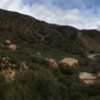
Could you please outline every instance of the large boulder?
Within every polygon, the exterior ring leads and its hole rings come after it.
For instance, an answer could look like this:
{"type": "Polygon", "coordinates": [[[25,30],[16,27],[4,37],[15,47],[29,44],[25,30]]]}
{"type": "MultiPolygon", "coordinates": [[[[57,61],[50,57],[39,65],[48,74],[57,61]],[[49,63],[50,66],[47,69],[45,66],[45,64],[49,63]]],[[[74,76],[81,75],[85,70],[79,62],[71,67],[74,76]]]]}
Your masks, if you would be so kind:
{"type": "Polygon", "coordinates": [[[62,59],[59,63],[59,64],[64,66],[67,67],[67,66],[77,68],[79,65],[79,61],[77,59],[73,58],[66,58],[62,59]]]}
{"type": "Polygon", "coordinates": [[[87,84],[93,84],[95,82],[96,78],[96,76],[94,74],[86,72],[82,72],[79,74],[79,78],[87,84]]]}

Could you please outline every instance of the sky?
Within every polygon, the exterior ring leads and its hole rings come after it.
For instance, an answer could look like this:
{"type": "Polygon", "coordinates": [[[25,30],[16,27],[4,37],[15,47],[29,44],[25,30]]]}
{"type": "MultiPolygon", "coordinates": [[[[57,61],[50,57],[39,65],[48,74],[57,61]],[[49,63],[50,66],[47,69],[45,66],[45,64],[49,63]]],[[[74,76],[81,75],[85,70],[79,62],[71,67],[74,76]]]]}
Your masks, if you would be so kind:
{"type": "Polygon", "coordinates": [[[73,26],[80,29],[96,29],[100,30],[100,0],[1,0],[0,3],[0,8],[3,9],[19,12],[23,14],[26,14],[35,17],[37,19],[48,22],[48,23],[52,23],[60,25],[68,25],[73,26]]]}

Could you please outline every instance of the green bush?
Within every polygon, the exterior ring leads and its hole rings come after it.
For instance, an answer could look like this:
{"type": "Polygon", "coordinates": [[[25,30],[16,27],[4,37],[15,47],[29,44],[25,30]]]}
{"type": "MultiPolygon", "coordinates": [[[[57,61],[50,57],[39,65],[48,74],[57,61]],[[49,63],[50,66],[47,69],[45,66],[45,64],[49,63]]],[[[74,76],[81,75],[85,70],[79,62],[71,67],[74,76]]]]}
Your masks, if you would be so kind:
{"type": "Polygon", "coordinates": [[[61,70],[62,74],[71,75],[76,73],[76,69],[72,67],[66,66],[67,67],[63,66],[60,66],[60,72],[61,70]]]}

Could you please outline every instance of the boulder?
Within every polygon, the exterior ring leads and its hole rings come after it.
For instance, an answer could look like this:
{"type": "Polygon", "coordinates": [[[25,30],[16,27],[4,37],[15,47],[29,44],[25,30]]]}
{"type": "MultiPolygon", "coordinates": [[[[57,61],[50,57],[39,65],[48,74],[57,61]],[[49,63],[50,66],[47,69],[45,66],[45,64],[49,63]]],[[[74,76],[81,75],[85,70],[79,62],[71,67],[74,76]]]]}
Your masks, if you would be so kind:
{"type": "Polygon", "coordinates": [[[16,50],[17,48],[18,47],[14,44],[11,44],[10,46],[9,44],[9,48],[12,50],[16,50]]]}
{"type": "Polygon", "coordinates": [[[73,58],[66,58],[62,59],[59,63],[59,64],[64,66],[67,67],[67,66],[77,68],[79,65],[79,61],[77,59],[73,58]]]}
{"type": "Polygon", "coordinates": [[[51,68],[58,68],[58,64],[57,63],[54,59],[50,58],[48,59],[47,60],[48,66],[51,68]]]}
{"type": "Polygon", "coordinates": [[[5,42],[7,44],[11,44],[11,42],[8,38],[5,42]]]}
{"type": "Polygon", "coordinates": [[[93,84],[95,82],[96,78],[96,76],[94,74],[86,72],[82,72],[79,74],[79,78],[87,84],[93,84]]]}

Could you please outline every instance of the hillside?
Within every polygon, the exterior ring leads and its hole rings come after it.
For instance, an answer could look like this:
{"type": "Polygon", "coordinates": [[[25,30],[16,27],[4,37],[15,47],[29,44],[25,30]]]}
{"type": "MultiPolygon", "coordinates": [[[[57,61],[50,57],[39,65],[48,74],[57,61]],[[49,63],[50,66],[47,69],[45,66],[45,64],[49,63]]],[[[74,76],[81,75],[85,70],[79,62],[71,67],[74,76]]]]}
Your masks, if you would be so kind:
{"type": "Polygon", "coordinates": [[[40,21],[37,20],[31,17],[26,15],[22,15],[18,13],[3,11],[5,10],[0,10],[0,24],[1,34],[3,30],[4,31],[11,32],[13,33],[13,36],[16,32],[17,33],[16,36],[17,39],[23,38],[23,42],[20,43],[26,42],[30,42],[28,43],[33,46],[34,49],[35,44],[40,45],[41,45],[39,49],[43,48],[47,48],[52,50],[53,49],[57,50],[58,49],[67,53],[75,54],[79,54],[83,55],[88,53],[92,51],[94,52],[98,52],[100,51],[100,47],[99,43],[100,43],[99,39],[100,35],[98,31],[94,31],[90,30],[90,31],[82,31],[72,27],[66,26],[61,26],[48,24],[44,22],[40,21]],[[95,36],[92,37],[93,33],[95,36]],[[97,34],[94,34],[95,33],[97,34]]]}
{"type": "MultiPolygon", "coordinates": [[[[47,23],[36,19],[27,15],[20,14],[15,12],[11,12],[3,10],[0,10],[0,100],[100,100],[100,64],[99,59],[97,62],[96,60],[87,58],[88,55],[92,53],[100,53],[100,32],[96,30],[80,30],[70,26],[61,26],[47,23]],[[86,80],[84,81],[84,75],[86,80]],[[80,79],[80,77],[83,78],[83,79],[80,79]],[[93,79],[95,80],[91,80],[91,78],[93,79]]],[[[97,59],[99,58],[98,56],[97,59]]]]}

